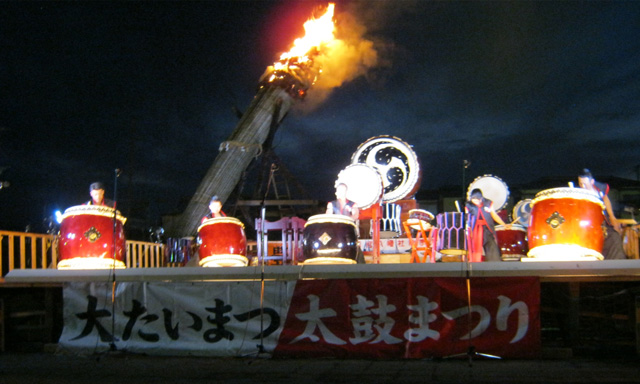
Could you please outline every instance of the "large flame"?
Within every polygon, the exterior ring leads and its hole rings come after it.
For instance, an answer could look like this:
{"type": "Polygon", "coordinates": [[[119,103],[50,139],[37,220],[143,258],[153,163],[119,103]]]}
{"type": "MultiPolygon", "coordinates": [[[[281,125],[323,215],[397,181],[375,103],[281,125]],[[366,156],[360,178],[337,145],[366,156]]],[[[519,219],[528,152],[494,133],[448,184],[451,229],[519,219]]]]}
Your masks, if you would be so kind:
{"type": "Polygon", "coordinates": [[[355,20],[344,12],[334,17],[335,3],[329,3],[323,15],[317,18],[311,18],[304,23],[305,36],[299,38],[294,41],[293,46],[288,52],[281,54],[279,60],[267,69],[261,80],[261,87],[265,83],[277,84],[287,90],[292,97],[303,98],[307,97],[307,91],[312,85],[314,90],[312,98],[308,104],[312,108],[326,98],[332,89],[365,74],[370,69],[378,65],[378,57],[373,42],[363,38],[366,29],[355,20]],[[335,18],[340,18],[340,22],[336,23],[335,18]]]}
{"type": "Polygon", "coordinates": [[[291,49],[280,56],[280,61],[273,64],[276,70],[285,68],[293,59],[298,63],[304,63],[310,60],[309,55],[320,50],[322,46],[328,44],[334,40],[334,34],[335,26],[333,20],[334,9],[335,5],[329,2],[326,12],[319,19],[311,18],[304,23],[305,36],[295,40],[291,49]]]}

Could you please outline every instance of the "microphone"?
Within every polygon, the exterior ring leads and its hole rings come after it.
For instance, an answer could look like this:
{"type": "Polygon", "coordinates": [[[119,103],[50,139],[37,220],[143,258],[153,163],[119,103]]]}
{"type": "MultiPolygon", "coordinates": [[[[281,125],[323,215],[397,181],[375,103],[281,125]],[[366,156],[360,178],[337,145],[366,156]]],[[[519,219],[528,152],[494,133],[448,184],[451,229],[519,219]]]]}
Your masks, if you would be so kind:
{"type": "Polygon", "coordinates": [[[469,167],[471,164],[471,162],[467,160],[463,160],[463,165],[465,169],[469,167]]]}
{"type": "Polygon", "coordinates": [[[121,175],[122,171],[120,168],[116,168],[115,171],[116,178],[117,177],[119,177],[121,175]]]}

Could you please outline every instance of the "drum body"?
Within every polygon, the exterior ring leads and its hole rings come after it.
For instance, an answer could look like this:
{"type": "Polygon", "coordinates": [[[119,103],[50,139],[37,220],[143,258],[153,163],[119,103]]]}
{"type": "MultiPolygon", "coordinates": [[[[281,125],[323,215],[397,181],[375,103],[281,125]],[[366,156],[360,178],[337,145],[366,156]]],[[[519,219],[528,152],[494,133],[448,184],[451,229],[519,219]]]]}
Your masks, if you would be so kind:
{"type": "Polygon", "coordinates": [[[339,173],[335,185],[342,184],[347,184],[347,193],[346,198],[354,202],[360,210],[368,208],[381,200],[383,189],[381,176],[375,168],[362,164],[353,164],[348,166],[339,173]]]}
{"type": "Polygon", "coordinates": [[[69,207],[62,216],[60,229],[59,252],[60,260],[57,266],[58,269],[94,269],[125,268],[124,258],[125,254],[125,239],[123,227],[126,219],[111,207],[88,205],[69,207]]]}
{"type": "Polygon", "coordinates": [[[519,261],[522,257],[526,257],[528,252],[527,229],[523,226],[515,224],[512,224],[508,230],[506,226],[499,225],[495,226],[497,241],[501,251],[501,256],[503,261],[519,261]]]}
{"type": "Polygon", "coordinates": [[[407,225],[411,228],[417,230],[427,230],[431,228],[431,222],[435,218],[433,214],[428,211],[419,209],[413,209],[409,211],[409,217],[406,221],[407,225]]]}
{"type": "Polygon", "coordinates": [[[319,215],[311,216],[304,226],[303,234],[302,253],[298,263],[307,264],[356,264],[358,242],[355,221],[346,216],[321,214],[323,215],[319,215]]]}
{"type": "Polygon", "coordinates": [[[379,173],[381,177],[384,189],[383,196],[383,201],[389,203],[408,198],[414,195],[420,186],[422,174],[418,158],[411,146],[402,140],[396,137],[387,135],[381,135],[369,139],[360,145],[352,156],[351,161],[352,164],[364,164],[375,168],[379,173]]]}
{"type": "Polygon", "coordinates": [[[509,193],[508,186],[499,177],[490,175],[483,175],[485,176],[478,177],[469,185],[467,193],[467,199],[470,200],[470,194],[476,188],[481,190],[484,197],[491,200],[494,204],[494,210],[497,212],[504,208],[507,204],[509,193]]]}
{"type": "Polygon", "coordinates": [[[444,255],[463,255],[467,253],[467,245],[464,218],[464,214],[457,212],[447,212],[436,215],[436,219],[438,228],[437,235],[437,252],[438,252],[444,255]]]}
{"type": "Polygon", "coordinates": [[[528,230],[529,257],[538,260],[555,261],[570,260],[603,259],[602,252],[604,237],[602,226],[604,219],[603,213],[604,205],[595,193],[581,188],[556,188],[539,192],[532,201],[532,206],[530,223],[528,230]]]}
{"type": "Polygon", "coordinates": [[[202,267],[220,267],[243,266],[248,265],[247,250],[247,242],[243,223],[238,219],[231,217],[218,217],[205,220],[198,229],[199,253],[200,260],[199,263],[202,267]]]}

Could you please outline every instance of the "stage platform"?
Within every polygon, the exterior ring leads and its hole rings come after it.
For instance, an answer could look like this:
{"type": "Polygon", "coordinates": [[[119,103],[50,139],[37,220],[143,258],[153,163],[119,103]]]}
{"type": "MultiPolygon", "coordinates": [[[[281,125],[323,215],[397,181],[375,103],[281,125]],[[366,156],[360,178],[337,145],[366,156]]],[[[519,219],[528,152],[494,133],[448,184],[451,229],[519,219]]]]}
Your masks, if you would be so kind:
{"type": "MultiPolygon", "coordinates": [[[[344,265],[302,265],[233,267],[217,268],[188,267],[174,268],[136,268],[115,270],[116,281],[126,282],[147,281],[226,281],[271,280],[338,279],[373,278],[450,277],[469,277],[476,278],[487,277],[538,276],[542,282],[621,281],[640,281],[640,260],[605,260],[601,261],[517,262],[492,262],[470,263],[459,262],[366,264],[344,265]]],[[[5,277],[5,284],[46,284],[85,281],[106,281],[112,277],[112,270],[66,270],[44,269],[25,269],[10,271],[5,277]]]]}

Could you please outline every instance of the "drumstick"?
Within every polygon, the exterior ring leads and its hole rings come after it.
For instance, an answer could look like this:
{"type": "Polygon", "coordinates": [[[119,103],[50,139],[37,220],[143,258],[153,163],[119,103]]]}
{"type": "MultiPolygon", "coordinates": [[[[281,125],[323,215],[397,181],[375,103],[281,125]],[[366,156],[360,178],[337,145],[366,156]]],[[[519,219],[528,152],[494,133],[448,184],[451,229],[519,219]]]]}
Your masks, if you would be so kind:
{"type": "Polygon", "coordinates": [[[457,209],[457,212],[461,213],[459,212],[461,212],[459,204],[457,200],[455,200],[455,204],[457,209]]]}
{"type": "Polygon", "coordinates": [[[522,218],[519,216],[517,216],[515,220],[511,221],[513,222],[509,224],[514,224],[520,220],[522,218]]]}

